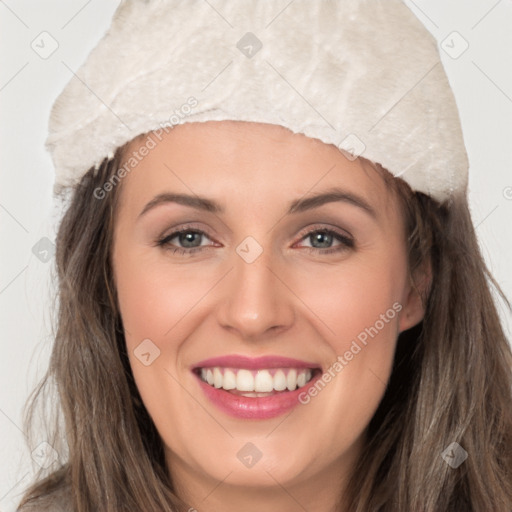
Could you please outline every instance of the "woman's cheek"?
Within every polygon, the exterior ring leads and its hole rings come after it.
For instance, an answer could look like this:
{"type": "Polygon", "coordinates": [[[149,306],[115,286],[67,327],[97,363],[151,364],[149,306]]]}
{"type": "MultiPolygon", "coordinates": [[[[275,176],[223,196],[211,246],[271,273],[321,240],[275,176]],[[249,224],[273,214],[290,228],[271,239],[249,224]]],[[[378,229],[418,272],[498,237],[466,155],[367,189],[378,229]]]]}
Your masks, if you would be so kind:
{"type": "MultiPolygon", "coordinates": [[[[186,315],[198,300],[210,287],[211,278],[203,272],[195,270],[190,265],[185,268],[173,263],[163,255],[151,258],[142,256],[120,258],[118,262],[118,292],[122,317],[126,327],[131,331],[147,337],[153,336],[157,338],[162,338],[180,318],[186,315]]],[[[151,249],[156,252],[162,249],[151,249]]]]}
{"type": "Polygon", "coordinates": [[[363,338],[367,328],[373,330],[376,323],[378,331],[385,331],[387,327],[397,322],[398,315],[396,310],[401,308],[393,305],[401,300],[399,281],[384,260],[379,265],[360,265],[343,262],[336,266],[325,267],[305,273],[295,282],[294,291],[307,305],[313,315],[318,317],[320,321],[315,322],[328,339],[332,339],[343,348],[348,341],[355,338],[361,333],[363,338]]]}

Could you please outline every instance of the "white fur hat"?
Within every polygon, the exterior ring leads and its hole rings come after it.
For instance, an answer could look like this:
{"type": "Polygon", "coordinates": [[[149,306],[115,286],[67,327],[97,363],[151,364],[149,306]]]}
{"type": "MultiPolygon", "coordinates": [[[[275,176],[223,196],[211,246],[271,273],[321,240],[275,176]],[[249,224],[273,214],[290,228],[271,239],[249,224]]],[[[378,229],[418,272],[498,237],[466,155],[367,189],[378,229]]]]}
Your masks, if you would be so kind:
{"type": "Polygon", "coordinates": [[[167,130],[177,123],[219,120],[250,121],[275,124],[337,146],[351,158],[361,155],[407,181],[412,188],[442,201],[455,192],[466,191],[468,163],[456,104],[441,62],[436,41],[401,0],[219,0],[211,3],[200,0],[122,0],[108,31],[55,102],[51,115],[47,142],[56,168],[55,193],[74,186],[87,171],[137,135],[155,130],[167,130]]]}

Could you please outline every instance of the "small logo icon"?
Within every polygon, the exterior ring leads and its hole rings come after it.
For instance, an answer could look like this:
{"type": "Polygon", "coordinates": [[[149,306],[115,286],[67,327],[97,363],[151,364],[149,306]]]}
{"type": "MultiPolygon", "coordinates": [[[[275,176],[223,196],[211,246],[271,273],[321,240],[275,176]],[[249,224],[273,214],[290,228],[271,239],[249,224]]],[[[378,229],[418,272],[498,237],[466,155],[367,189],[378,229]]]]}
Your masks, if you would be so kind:
{"type": "Polygon", "coordinates": [[[40,467],[44,469],[48,469],[59,457],[57,452],[50,444],[45,441],[39,444],[31,453],[32,458],[40,467]]]}
{"type": "Polygon", "coordinates": [[[469,48],[469,44],[465,38],[457,31],[453,31],[441,42],[441,46],[444,51],[453,59],[457,59],[469,48]]]}
{"type": "Polygon", "coordinates": [[[150,366],[160,355],[160,349],[149,339],[144,339],[134,350],[134,354],[144,366],[150,366]]]}
{"type": "Polygon", "coordinates": [[[41,262],[46,263],[52,258],[55,253],[55,246],[52,241],[46,237],[42,237],[32,248],[32,252],[41,262]]]}
{"type": "Polygon", "coordinates": [[[256,35],[251,32],[247,32],[238,42],[236,46],[246,57],[250,59],[260,51],[263,45],[256,35]]]}
{"type": "Polygon", "coordinates": [[[42,59],[46,60],[58,49],[59,45],[56,39],[50,34],[46,31],[42,31],[31,43],[31,47],[42,59]]]}
{"type": "Polygon", "coordinates": [[[459,467],[468,457],[468,453],[457,443],[453,442],[445,449],[441,455],[445,462],[453,468],[455,469],[459,467]]]}
{"type": "Polygon", "coordinates": [[[355,160],[365,152],[366,146],[361,139],[354,134],[350,133],[339,143],[338,147],[347,159],[351,161],[355,160]]]}
{"type": "Polygon", "coordinates": [[[263,454],[252,442],[247,442],[237,453],[237,457],[246,467],[250,469],[256,465],[256,464],[261,458],[263,454]]]}
{"type": "Polygon", "coordinates": [[[239,256],[247,263],[252,263],[262,254],[263,250],[262,246],[252,237],[248,236],[237,246],[236,251],[239,256]]]}

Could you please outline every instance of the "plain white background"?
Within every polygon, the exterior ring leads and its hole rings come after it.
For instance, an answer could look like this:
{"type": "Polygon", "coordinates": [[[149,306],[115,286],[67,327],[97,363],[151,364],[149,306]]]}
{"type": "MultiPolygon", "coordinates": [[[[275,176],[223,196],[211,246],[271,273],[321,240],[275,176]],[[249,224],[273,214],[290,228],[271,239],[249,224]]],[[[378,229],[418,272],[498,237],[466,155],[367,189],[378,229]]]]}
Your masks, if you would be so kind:
{"type": "MultiPolygon", "coordinates": [[[[119,2],[111,0],[0,0],[0,99],[1,115],[0,218],[1,242],[0,304],[2,347],[0,365],[0,512],[13,511],[30,479],[34,462],[22,431],[22,409],[29,392],[41,377],[47,365],[52,341],[50,332],[52,244],[56,230],[52,216],[52,196],[53,174],[51,160],[44,148],[49,112],[52,103],[71,75],[66,65],[75,71],[107,28],[112,14],[119,2]]],[[[512,298],[512,274],[510,270],[512,257],[512,90],[512,0],[406,0],[408,4],[440,43],[443,60],[459,106],[470,163],[470,205],[483,253],[492,272],[508,297],[512,298]]],[[[510,337],[512,318],[500,301],[499,305],[505,327],[510,337]]],[[[210,0],[213,16],[218,16],[213,7],[223,11],[219,1],[210,0]]]]}

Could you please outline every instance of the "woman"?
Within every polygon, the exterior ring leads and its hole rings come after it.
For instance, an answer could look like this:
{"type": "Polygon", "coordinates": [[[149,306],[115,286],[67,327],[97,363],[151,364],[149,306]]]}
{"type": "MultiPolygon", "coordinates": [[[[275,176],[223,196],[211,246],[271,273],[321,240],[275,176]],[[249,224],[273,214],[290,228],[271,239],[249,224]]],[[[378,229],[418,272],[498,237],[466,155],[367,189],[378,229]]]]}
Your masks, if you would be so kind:
{"type": "Polygon", "coordinates": [[[56,384],[65,422],[65,443],[58,453],[70,452],[62,467],[28,489],[20,510],[59,506],[66,510],[145,511],[279,510],[350,511],[508,511],[512,508],[511,351],[500,325],[467,206],[467,161],[455,104],[433,40],[400,1],[297,2],[277,19],[271,2],[224,3],[218,17],[205,2],[151,2],[122,3],[107,34],[57,101],[52,116],[49,141],[57,171],[56,191],[71,194],[57,237],[60,316],[47,380],[56,384]]]}

